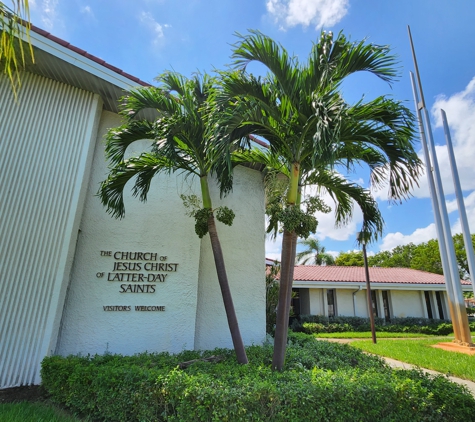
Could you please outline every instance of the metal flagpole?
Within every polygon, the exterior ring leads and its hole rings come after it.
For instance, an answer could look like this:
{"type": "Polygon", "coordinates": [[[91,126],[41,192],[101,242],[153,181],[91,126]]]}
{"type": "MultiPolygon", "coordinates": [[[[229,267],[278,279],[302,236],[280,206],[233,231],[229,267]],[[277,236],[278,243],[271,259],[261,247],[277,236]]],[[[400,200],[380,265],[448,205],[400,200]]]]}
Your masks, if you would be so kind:
{"type": "MultiPolygon", "coordinates": [[[[437,197],[430,158],[425,135],[421,112],[420,111],[416,87],[414,78],[414,74],[410,72],[411,81],[416,109],[419,128],[423,149],[426,173],[428,178],[429,184],[430,194],[434,216],[438,240],[442,266],[446,281],[446,290],[447,292],[450,316],[452,321],[457,321],[454,303],[455,303],[454,292],[451,283],[448,259],[447,256],[441,220],[440,211],[438,207],[436,197],[437,197]]],[[[456,340],[461,338],[459,325],[454,322],[453,326],[456,340]]]]}
{"type": "Polygon", "coordinates": [[[468,264],[471,282],[472,282],[472,288],[475,295],[475,259],[473,246],[465,206],[458,172],[449,128],[447,118],[445,111],[441,109],[441,112],[448,152],[449,159],[451,167],[457,201],[459,210],[459,214],[468,264]]]}
{"type": "MultiPolygon", "coordinates": [[[[418,111],[418,117],[421,118],[421,110],[424,110],[424,116],[428,142],[424,139],[422,140],[423,144],[427,143],[432,160],[427,162],[428,172],[432,172],[435,187],[435,198],[433,197],[434,214],[439,213],[440,218],[436,218],[436,223],[439,240],[439,246],[449,300],[452,301],[451,308],[451,315],[454,328],[455,340],[463,345],[467,345],[471,344],[471,337],[460,283],[455,280],[459,280],[458,266],[456,259],[445,200],[435,148],[428,112],[425,106],[423,92],[410,30],[408,25],[408,30],[414,63],[421,99],[420,103],[415,93],[416,108],[418,111]],[[444,261],[446,265],[444,268],[444,261]]],[[[415,86],[413,86],[414,94],[416,91],[415,86]]],[[[431,197],[433,196],[434,192],[431,192],[431,197]]],[[[422,126],[422,120],[419,125],[422,126]]]]}

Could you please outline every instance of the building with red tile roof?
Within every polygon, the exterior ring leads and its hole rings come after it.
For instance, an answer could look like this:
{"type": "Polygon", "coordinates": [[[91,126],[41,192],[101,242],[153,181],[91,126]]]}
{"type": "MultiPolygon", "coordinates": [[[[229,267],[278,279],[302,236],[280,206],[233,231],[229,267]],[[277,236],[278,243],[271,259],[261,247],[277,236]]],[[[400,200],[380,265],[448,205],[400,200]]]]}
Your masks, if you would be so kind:
{"type": "MultiPolygon", "coordinates": [[[[444,276],[427,272],[405,268],[392,268],[370,267],[369,272],[372,294],[373,310],[376,315],[388,319],[395,317],[417,317],[449,319],[447,296],[444,276]]],[[[331,266],[297,265],[294,270],[294,277],[293,288],[298,294],[298,298],[295,302],[294,307],[297,314],[360,316],[367,317],[368,313],[366,297],[366,281],[364,267],[331,266]]],[[[460,280],[463,291],[471,291],[471,282],[464,280],[460,280]]]]}

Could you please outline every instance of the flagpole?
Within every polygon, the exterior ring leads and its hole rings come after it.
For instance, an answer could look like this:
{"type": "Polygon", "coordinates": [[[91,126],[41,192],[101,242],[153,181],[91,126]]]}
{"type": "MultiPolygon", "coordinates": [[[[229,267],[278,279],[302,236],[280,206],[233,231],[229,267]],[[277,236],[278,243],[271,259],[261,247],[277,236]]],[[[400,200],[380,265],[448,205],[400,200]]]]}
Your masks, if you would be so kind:
{"type": "MultiPolygon", "coordinates": [[[[437,205],[435,185],[429,153],[426,140],[422,117],[419,106],[418,96],[414,78],[414,74],[410,72],[411,81],[414,99],[416,106],[416,111],[424,157],[426,173],[428,178],[430,194],[434,216],[437,235],[442,266],[446,281],[446,288],[448,300],[450,316],[452,321],[456,321],[454,294],[451,281],[449,283],[450,274],[448,261],[443,233],[441,229],[442,226],[440,212],[437,205]]],[[[459,325],[454,322],[453,327],[456,340],[461,338],[459,325]]]]}
{"type": "Polygon", "coordinates": [[[475,295],[475,287],[474,283],[475,279],[475,259],[473,246],[463,196],[461,188],[460,180],[456,164],[453,146],[452,142],[446,114],[442,108],[441,112],[445,135],[448,151],[448,155],[450,163],[459,212],[460,219],[464,242],[471,282],[472,282],[472,288],[475,295]]]}
{"type": "Polygon", "coordinates": [[[448,216],[437,157],[431,129],[430,120],[425,103],[412,37],[409,26],[408,27],[409,37],[418,84],[421,101],[417,100],[416,87],[413,81],[413,89],[419,121],[420,129],[423,125],[424,119],[427,135],[427,139],[424,135],[421,139],[424,149],[428,148],[427,154],[431,156],[433,160],[426,158],[426,166],[430,182],[430,178],[429,174],[432,173],[435,190],[431,191],[431,195],[436,223],[440,252],[449,300],[449,304],[456,342],[466,345],[471,345],[471,338],[469,326],[460,283],[456,281],[460,279],[458,271],[458,267],[455,254],[448,216]],[[423,119],[421,115],[421,109],[424,113],[423,119]]]}

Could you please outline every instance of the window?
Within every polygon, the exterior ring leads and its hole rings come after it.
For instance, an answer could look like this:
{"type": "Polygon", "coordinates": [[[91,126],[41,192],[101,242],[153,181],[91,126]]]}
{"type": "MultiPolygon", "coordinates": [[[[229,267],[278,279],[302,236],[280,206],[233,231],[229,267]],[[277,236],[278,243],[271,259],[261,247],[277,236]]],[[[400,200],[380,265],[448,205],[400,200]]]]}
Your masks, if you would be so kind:
{"type": "Polygon", "coordinates": [[[389,322],[390,320],[390,313],[389,296],[389,292],[385,290],[383,290],[382,293],[383,304],[384,310],[384,317],[386,322],[389,322]]]}
{"type": "Polygon", "coordinates": [[[441,292],[437,291],[436,294],[436,298],[437,306],[439,314],[439,318],[441,319],[445,319],[444,313],[443,310],[442,297],[441,292]]]}
{"type": "Polygon", "coordinates": [[[426,304],[428,317],[429,319],[433,319],[433,315],[431,303],[430,298],[430,292],[426,291],[424,291],[425,300],[426,304]]]}
{"type": "Polygon", "coordinates": [[[328,313],[328,317],[332,317],[336,316],[336,294],[335,289],[327,289],[327,295],[328,313]]]}
{"type": "Polygon", "coordinates": [[[291,311],[290,316],[296,317],[300,316],[301,312],[300,305],[300,290],[302,289],[292,289],[291,306],[291,311]]]}
{"type": "Polygon", "coordinates": [[[378,309],[377,300],[376,291],[372,290],[371,292],[371,296],[373,315],[376,317],[378,317],[378,309]]]}

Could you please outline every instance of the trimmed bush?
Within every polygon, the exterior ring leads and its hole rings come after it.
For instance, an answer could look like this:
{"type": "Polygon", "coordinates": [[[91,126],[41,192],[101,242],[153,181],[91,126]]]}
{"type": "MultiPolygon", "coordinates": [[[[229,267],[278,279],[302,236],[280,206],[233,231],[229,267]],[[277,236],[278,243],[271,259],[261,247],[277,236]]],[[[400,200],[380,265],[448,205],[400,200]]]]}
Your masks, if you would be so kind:
{"type": "MultiPolygon", "coordinates": [[[[309,334],[344,332],[362,332],[371,330],[369,318],[353,317],[334,317],[330,318],[322,316],[304,315],[293,321],[291,329],[296,332],[303,332],[309,334]]],[[[432,335],[447,335],[453,333],[453,328],[451,322],[446,320],[441,320],[409,317],[407,318],[392,318],[390,323],[381,318],[375,318],[375,325],[376,331],[382,332],[417,333],[432,335]]],[[[475,323],[471,321],[470,325],[471,329],[475,329],[475,323]]]]}
{"type": "Polygon", "coordinates": [[[345,345],[315,340],[303,333],[290,333],[285,372],[273,372],[270,368],[273,348],[269,345],[247,347],[250,365],[237,365],[233,350],[218,349],[206,352],[184,352],[177,355],[162,354],[142,354],[130,357],[114,355],[78,357],[46,357],[42,364],[43,385],[53,400],[68,407],[74,412],[93,420],[110,421],[329,421],[449,421],[468,420],[475,411],[475,401],[465,388],[454,384],[443,377],[429,377],[417,371],[396,371],[389,368],[382,360],[345,345]],[[215,363],[198,361],[184,369],[179,369],[178,363],[218,354],[223,360],[215,363]]]}

